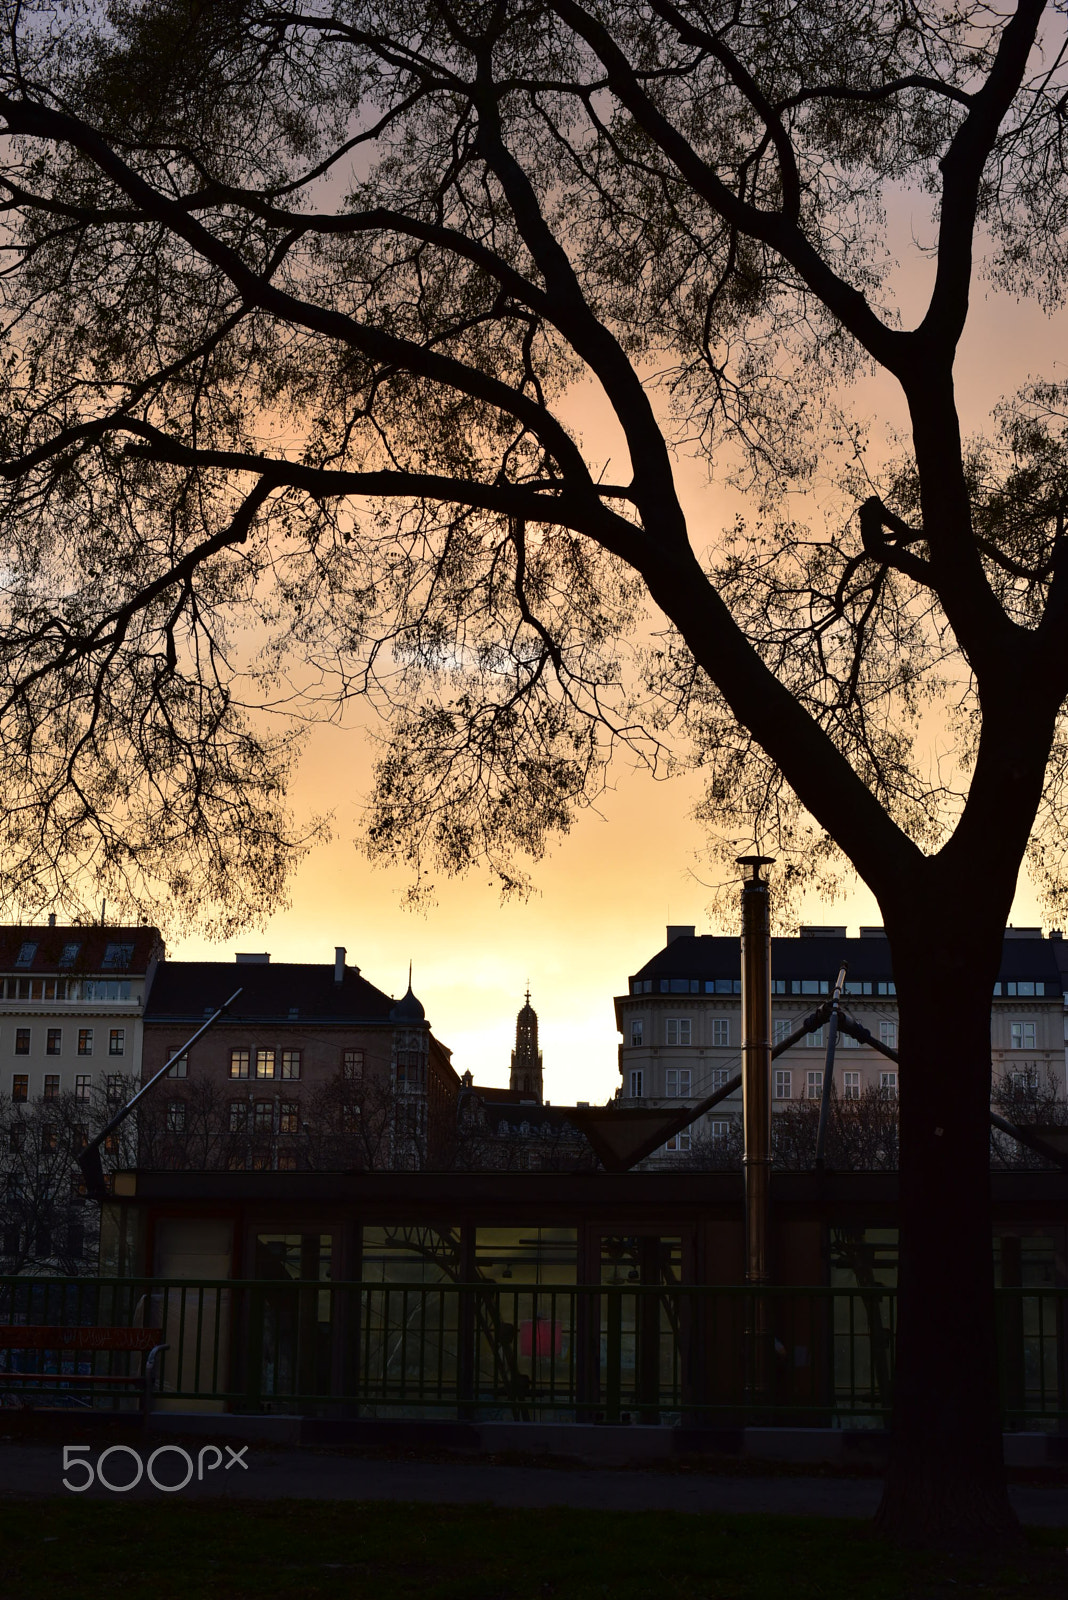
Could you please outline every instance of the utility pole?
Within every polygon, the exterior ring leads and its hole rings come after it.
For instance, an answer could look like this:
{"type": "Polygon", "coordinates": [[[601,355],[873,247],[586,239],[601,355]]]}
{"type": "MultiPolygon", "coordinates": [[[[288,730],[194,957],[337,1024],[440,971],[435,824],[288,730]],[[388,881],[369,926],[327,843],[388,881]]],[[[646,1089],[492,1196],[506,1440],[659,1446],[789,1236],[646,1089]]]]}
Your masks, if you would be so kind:
{"type": "MultiPolygon", "coordinates": [[[[768,1247],[770,1211],[771,1142],[771,1023],[770,918],[768,884],[760,877],[762,867],[773,863],[774,858],[756,855],[739,857],[738,864],[751,871],[743,883],[741,900],[742,1060],[746,1253],[746,1284],[759,1291],[770,1282],[768,1247]]],[[[751,1404],[767,1404],[771,1386],[771,1331],[766,1297],[758,1292],[747,1298],[746,1337],[746,1393],[751,1404]]]]}

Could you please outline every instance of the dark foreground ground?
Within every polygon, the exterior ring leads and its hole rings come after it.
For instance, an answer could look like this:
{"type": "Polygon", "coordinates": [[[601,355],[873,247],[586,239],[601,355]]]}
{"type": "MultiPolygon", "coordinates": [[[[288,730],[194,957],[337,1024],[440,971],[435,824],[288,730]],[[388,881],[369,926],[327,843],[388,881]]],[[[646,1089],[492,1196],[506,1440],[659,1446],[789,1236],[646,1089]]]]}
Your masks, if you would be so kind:
{"type": "Polygon", "coordinates": [[[1025,1549],[995,1562],[902,1552],[874,1536],[869,1523],[881,1491],[878,1476],[748,1464],[713,1457],[642,1471],[527,1458],[468,1459],[397,1451],[368,1454],[223,1446],[202,1458],[204,1438],[143,1438],[137,1430],[69,1427],[70,1440],[37,1424],[23,1431],[4,1422],[0,1443],[0,1600],[112,1600],[124,1594],[152,1597],[348,1597],[353,1600],[646,1600],[922,1600],[961,1595],[1068,1600],[1068,1473],[1047,1471],[1013,1474],[1012,1497],[1028,1532],[1025,1549]],[[172,1486],[191,1471],[191,1482],[171,1494],[148,1483],[143,1468],[161,1444],[169,1448],[153,1465],[158,1482],[172,1486]],[[90,1463],[95,1481],[83,1494],[62,1485],[86,1481],[86,1468],[63,1464],[63,1442],[76,1446],[69,1460],[90,1463]],[[101,1487],[95,1472],[99,1463],[113,1488],[101,1487]]]}
{"type": "Polygon", "coordinates": [[[902,1553],[883,1544],[862,1521],[775,1515],[502,1508],[394,1502],[96,1502],[85,1499],[10,1504],[0,1508],[0,1592],[6,1600],[111,1600],[118,1594],[160,1597],[346,1597],[356,1600],[590,1600],[892,1600],[971,1595],[1062,1600],[1068,1588],[1064,1532],[1031,1529],[1026,1549],[1012,1560],[993,1563],[902,1553]]]}

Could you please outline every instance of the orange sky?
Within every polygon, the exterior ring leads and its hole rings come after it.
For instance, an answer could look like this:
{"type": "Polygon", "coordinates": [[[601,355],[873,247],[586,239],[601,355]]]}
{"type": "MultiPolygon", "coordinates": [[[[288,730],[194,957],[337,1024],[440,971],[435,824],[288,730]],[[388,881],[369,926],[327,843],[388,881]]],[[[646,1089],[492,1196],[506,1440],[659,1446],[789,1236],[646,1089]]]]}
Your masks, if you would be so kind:
{"type": "MultiPolygon", "coordinates": [[[[332,961],[335,944],[346,945],[349,961],[386,992],[403,993],[411,959],[415,989],[439,1038],[452,1049],[457,1070],[471,1069],[477,1082],[505,1084],[518,1007],[528,982],[539,1017],[547,1097],[555,1102],[607,1100],[618,1084],[612,996],[624,991],[627,976],[662,947],[666,923],[695,923],[699,932],[713,931],[704,910],[710,895],[699,883],[701,832],[688,816],[697,792],[682,779],[660,784],[620,766],[599,815],[587,814],[536,873],[537,894],[525,903],[501,904],[485,873],[439,886],[439,903],[425,914],[403,910],[404,872],[370,867],[352,845],[370,764],[366,743],[358,730],[323,728],[312,738],[294,796],[297,809],[332,808],[338,838],[306,859],[293,884],[293,906],[234,944],[219,947],[191,938],[172,943],[171,956],[229,958],[235,949],[269,950],[275,960],[332,961]]],[[[1068,316],[1048,322],[1034,307],[1002,296],[985,298],[981,283],[975,292],[973,316],[958,362],[958,389],[965,432],[984,426],[991,405],[1030,376],[1063,377],[1068,316]]],[[[693,515],[693,542],[701,550],[731,518],[736,502],[705,486],[703,467],[682,460],[678,469],[680,488],[693,515]]],[[[904,258],[928,229],[926,204],[900,196],[890,217],[891,244],[904,258]]],[[[804,910],[807,920],[857,925],[881,920],[871,895],[861,890],[833,908],[813,901],[804,910]]],[[[856,390],[857,409],[902,427],[905,420],[898,398],[867,379],[856,390]]],[[[586,446],[590,457],[616,456],[612,476],[619,475],[621,450],[610,426],[591,426],[586,394],[581,398],[586,446]]],[[[907,324],[914,321],[930,266],[917,258],[901,275],[900,305],[907,324]]],[[[1026,924],[1040,921],[1034,894],[1023,884],[1012,919],[1026,924]]]]}

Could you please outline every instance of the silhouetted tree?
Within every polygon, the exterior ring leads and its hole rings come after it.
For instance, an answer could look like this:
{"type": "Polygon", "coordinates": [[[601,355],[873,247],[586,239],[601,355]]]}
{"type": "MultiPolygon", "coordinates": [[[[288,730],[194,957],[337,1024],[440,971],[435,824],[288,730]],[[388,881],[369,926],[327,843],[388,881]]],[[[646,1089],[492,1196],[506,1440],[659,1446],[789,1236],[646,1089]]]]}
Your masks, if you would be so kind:
{"type": "Polygon", "coordinates": [[[953,381],[975,271],[1053,308],[1066,290],[1063,10],[1022,0],[1004,17],[981,4],[726,6],[711,0],[337,0],[280,10],[266,0],[63,6],[6,9],[0,99],[6,153],[0,730],[6,791],[0,823],[4,883],[30,901],[66,888],[72,859],[134,898],[166,893],[186,912],[223,923],[276,892],[288,843],[279,798],[288,750],[250,725],[243,704],[313,702],[324,716],[364,690],[393,704],[393,739],[379,767],[369,847],[408,858],[418,874],[487,858],[507,884],[597,790],[620,740],[655,762],[667,737],[704,767],[722,856],[754,833],[781,859],[780,890],[849,862],[879,900],[892,951],[900,1017],[902,1242],[893,1456],[880,1523],[902,1537],[1012,1539],[998,1416],[988,1195],[989,1010],[1004,925],[1025,853],[1052,896],[1064,894],[1068,576],[1064,387],[1040,382],[1004,404],[989,440],[964,444],[953,381]],[[758,519],[706,556],[705,510],[688,519],[672,464],[681,445],[747,491],[758,519]],[[918,322],[906,328],[895,302],[884,209],[907,187],[930,288],[918,322]],[[847,408],[850,379],[874,368],[895,385],[910,418],[907,439],[880,442],[847,408]],[[642,697],[619,642],[650,599],[664,624],[642,697]],[[918,721],[932,700],[953,711],[956,756],[932,776],[918,721]],[[612,443],[584,449],[579,426],[604,414],[612,443]],[[242,685],[252,621],[264,652],[242,685]],[[801,521],[804,488],[819,487],[810,527],[801,521]]]}

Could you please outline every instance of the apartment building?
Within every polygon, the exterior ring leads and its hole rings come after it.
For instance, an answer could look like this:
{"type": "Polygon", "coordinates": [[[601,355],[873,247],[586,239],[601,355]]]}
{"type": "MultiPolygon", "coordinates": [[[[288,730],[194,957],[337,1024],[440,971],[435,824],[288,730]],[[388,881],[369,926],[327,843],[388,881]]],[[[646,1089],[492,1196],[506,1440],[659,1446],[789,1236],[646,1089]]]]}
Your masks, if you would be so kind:
{"type": "Polygon", "coordinates": [[[60,926],[53,916],[45,926],[0,926],[0,1089],[17,1105],[70,1092],[89,1102],[95,1087],[114,1075],[135,1075],[140,1069],[145,1001],[164,953],[161,936],[154,927],[60,926]]]}
{"type": "Polygon", "coordinates": [[[399,1001],[371,984],[338,946],[333,963],[272,963],[269,954],[238,954],[234,962],[170,961],[160,966],[146,1013],[142,1075],[150,1079],[216,1009],[240,988],[241,993],[221,1019],[177,1062],[152,1096],[164,1105],[178,1147],[197,1106],[195,1085],[214,1085],[226,1130],[233,1135],[230,1164],[298,1169],[316,1158],[310,1142],[337,1135],[335,1158],[354,1166],[426,1165],[454,1138],[459,1079],[451,1064],[451,1053],[433,1034],[423,1007],[410,988],[399,1001]]]}
{"type": "MultiPolygon", "coordinates": [[[[668,926],[665,947],[628,979],[627,993],[613,1001],[619,1033],[620,1100],[623,1104],[699,1102],[740,1071],[741,1021],[740,941],[737,937],[697,936],[694,926],[668,926]]],[[[797,937],[771,939],[773,1044],[785,1038],[831,994],[843,960],[847,968],[843,1005],[874,1037],[896,1049],[898,1026],[896,994],[888,942],[881,927],[861,927],[858,938],[848,938],[846,926],[805,926],[797,937]]],[[[1006,929],[1001,967],[993,998],[991,1030],[994,1075],[1027,1084],[1055,1083],[1058,1095],[1065,1096],[1066,987],[1068,983],[1068,944],[1056,933],[1044,940],[1039,928],[1006,929]]],[[[821,1094],[827,1044],[827,1026],[817,1028],[773,1062],[773,1107],[821,1094]]],[[[897,1067],[879,1052],[840,1033],[836,1049],[835,1080],[840,1096],[859,1099],[868,1088],[897,1096],[897,1067]]],[[[686,1152],[695,1138],[727,1138],[731,1119],[741,1118],[741,1095],[736,1092],[665,1147],[668,1156],[686,1152]]]]}

